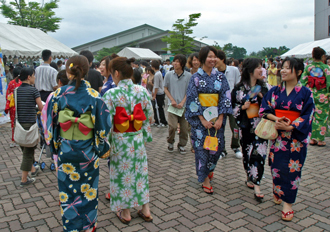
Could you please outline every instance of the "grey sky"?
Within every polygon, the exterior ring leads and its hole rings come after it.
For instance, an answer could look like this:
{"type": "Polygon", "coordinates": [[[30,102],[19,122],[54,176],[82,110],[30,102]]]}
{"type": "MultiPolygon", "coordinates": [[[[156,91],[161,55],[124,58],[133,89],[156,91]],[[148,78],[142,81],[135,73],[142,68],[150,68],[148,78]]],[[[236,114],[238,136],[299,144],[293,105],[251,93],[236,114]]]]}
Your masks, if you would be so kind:
{"type": "MultiPolygon", "coordinates": [[[[206,35],[207,38],[202,41],[211,45],[216,41],[222,46],[227,43],[246,48],[248,52],[258,51],[265,47],[276,47],[284,45],[291,48],[301,43],[313,41],[314,35],[314,0],[235,0],[230,1],[220,0],[169,0],[165,1],[127,0],[123,1],[119,0],[94,0],[90,1],[82,0],[61,0],[56,11],[57,16],[63,18],[59,30],[55,33],[48,33],[53,37],[68,46],[72,47],[138,26],[146,23],[164,30],[169,30],[177,18],[188,18],[188,14],[197,13],[203,14],[198,20],[198,24],[194,29],[194,36],[198,39],[206,35]]],[[[6,22],[6,19],[0,16],[0,22],[6,22]]]]}

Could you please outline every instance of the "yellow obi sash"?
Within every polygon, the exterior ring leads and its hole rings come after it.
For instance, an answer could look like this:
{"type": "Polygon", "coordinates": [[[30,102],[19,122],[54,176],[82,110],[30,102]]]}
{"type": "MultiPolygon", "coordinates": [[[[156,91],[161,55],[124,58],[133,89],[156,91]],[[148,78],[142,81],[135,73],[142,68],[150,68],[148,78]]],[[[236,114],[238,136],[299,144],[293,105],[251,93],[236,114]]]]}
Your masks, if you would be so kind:
{"type": "Polygon", "coordinates": [[[201,106],[205,107],[218,106],[219,96],[219,94],[214,94],[200,93],[198,96],[200,104],[201,104],[201,106]]]}
{"type": "Polygon", "coordinates": [[[94,124],[93,124],[90,111],[80,115],[79,117],[73,117],[74,111],[71,110],[67,108],[65,108],[65,109],[59,112],[59,116],[58,120],[60,124],[61,129],[60,130],[60,136],[65,139],[70,140],[87,140],[93,138],[94,128],[94,124]]]}

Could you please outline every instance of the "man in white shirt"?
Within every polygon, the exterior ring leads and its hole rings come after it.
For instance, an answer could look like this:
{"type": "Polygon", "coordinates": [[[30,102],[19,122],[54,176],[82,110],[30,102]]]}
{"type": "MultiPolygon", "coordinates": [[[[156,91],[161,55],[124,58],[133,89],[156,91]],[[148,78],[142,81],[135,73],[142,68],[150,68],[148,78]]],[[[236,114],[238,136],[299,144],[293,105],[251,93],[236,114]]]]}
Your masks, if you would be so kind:
{"type": "Polygon", "coordinates": [[[168,59],[167,58],[166,63],[163,67],[164,71],[165,69],[165,74],[168,73],[173,66],[170,64],[170,60],[168,59]]]}
{"type": "Polygon", "coordinates": [[[167,139],[168,144],[168,151],[173,153],[174,145],[173,147],[176,131],[179,122],[180,130],[178,148],[180,154],[186,154],[185,146],[186,146],[188,139],[188,123],[185,118],[184,113],[186,98],[186,94],[189,82],[191,78],[191,73],[184,70],[186,62],[186,57],[181,54],[177,54],[174,58],[173,66],[175,70],[170,71],[165,75],[165,79],[164,90],[169,100],[169,105],[179,112],[176,114],[169,112],[168,113],[169,135],[167,139]],[[181,116],[177,115],[181,113],[181,116]]]}
{"type": "Polygon", "coordinates": [[[47,98],[51,92],[55,91],[58,87],[57,84],[56,79],[58,72],[58,71],[50,66],[50,64],[52,61],[51,51],[49,50],[43,50],[42,53],[42,58],[45,62],[35,69],[35,86],[38,90],[40,92],[41,100],[45,102],[46,102],[47,98]]]}
{"type": "MultiPolygon", "coordinates": [[[[226,55],[222,50],[218,50],[217,57],[217,62],[216,67],[219,71],[224,73],[230,87],[230,91],[232,91],[235,85],[239,82],[240,82],[241,76],[239,70],[234,66],[230,66],[226,65],[226,55]]],[[[237,158],[241,159],[242,158],[242,154],[240,150],[239,135],[239,130],[233,115],[229,114],[228,114],[230,125],[231,130],[232,132],[231,147],[235,153],[236,157],[237,158]]],[[[227,152],[225,148],[224,149],[222,153],[222,156],[226,156],[227,152]]],[[[225,143],[225,138],[224,141],[225,143]]]]}

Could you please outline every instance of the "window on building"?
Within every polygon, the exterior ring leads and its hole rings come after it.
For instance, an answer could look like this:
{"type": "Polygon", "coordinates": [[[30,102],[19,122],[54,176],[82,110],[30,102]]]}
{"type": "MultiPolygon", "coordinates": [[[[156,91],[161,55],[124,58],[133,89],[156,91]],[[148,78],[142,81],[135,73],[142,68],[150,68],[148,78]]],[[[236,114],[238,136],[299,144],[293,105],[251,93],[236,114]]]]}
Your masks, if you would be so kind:
{"type": "Polygon", "coordinates": [[[330,37],[330,14],[328,17],[328,34],[330,37]]]}

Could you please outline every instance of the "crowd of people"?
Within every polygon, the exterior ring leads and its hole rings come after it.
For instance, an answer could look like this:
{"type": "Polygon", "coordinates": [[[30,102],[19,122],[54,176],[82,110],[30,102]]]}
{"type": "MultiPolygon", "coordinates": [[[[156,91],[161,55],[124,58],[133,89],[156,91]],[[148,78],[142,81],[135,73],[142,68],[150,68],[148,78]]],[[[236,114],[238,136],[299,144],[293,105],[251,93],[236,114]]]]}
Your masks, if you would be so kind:
{"type": "MultiPolygon", "coordinates": [[[[45,141],[49,146],[56,162],[59,191],[59,201],[64,231],[95,231],[97,219],[99,168],[99,158],[108,159],[110,189],[105,195],[121,223],[128,224],[132,221],[130,209],[141,206],[137,214],[147,222],[153,221],[149,204],[149,184],[146,142],[152,142],[151,126],[168,129],[167,152],[174,152],[176,146],[181,155],[187,154],[186,144],[191,143],[191,152],[195,154],[196,175],[204,193],[213,194],[212,180],[216,177],[214,173],[218,161],[227,155],[224,133],[228,118],[231,131],[231,147],[236,158],[241,159],[246,175],[245,185],[254,190],[253,197],[260,202],[264,197],[260,187],[267,155],[273,180],[273,196],[275,204],[283,203],[282,220],[291,221],[294,213],[292,208],[301,179],[301,172],[306,158],[308,145],[325,146],[325,137],[328,129],[330,74],[325,52],[320,46],[313,49],[313,62],[305,65],[302,60],[294,58],[260,60],[256,58],[241,60],[226,59],[226,53],[211,46],[206,46],[187,57],[181,54],[174,55],[172,62],[168,59],[163,63],[157,60],[139,62],[132,58],[120,57],[116,54],[104,57],[98,67],[93,64],[94,57],[90,51],[83,51],[78,55],[70,58],[63,64],[61,60],[54,67],[51,50],[42,51],[43,64],[36,68],[24,67],[14,67],[11,74],[13,80],[8,82],[6,111],[10,113],[12,132],[12,147],[18,146],[14,139],[15,117],[26,131],[36,122],[36,104],[41,112],[45,141]],[[273,121],[279,135],[273,141],[257,137],[255,130],[261,119],[273,121]],[[13,106],[12,101],[15,89],[17,97],[17,106],[13,106]],[[175,146],[175,137],[178,132],[178,141],[175,146]]],[[[33,165],[35,147],[20,147],[23,153],[21,187],[35,183],[40,167],[33,165]]]]}

